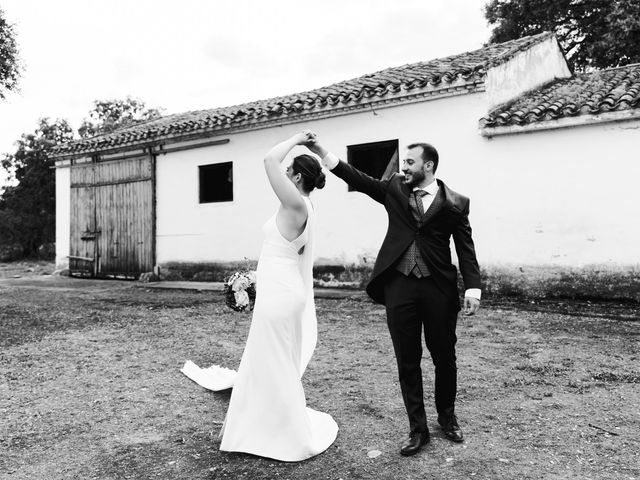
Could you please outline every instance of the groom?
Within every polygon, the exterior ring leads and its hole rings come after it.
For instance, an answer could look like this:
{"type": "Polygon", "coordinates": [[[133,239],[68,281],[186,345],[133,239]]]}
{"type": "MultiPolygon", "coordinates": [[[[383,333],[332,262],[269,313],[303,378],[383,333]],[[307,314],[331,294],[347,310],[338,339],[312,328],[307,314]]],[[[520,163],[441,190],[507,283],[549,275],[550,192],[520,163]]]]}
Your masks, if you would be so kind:
{"type": "Polygon", "coordinates": [[[409,420],[410,432],[400,451],[403,456],[413,455],[430,440],[424,404],[421,366],[422,350],[422,331],[435,368],[435,400],[439,423],[446,437],[455,442],[463,442],[463,436],[455,414],[457,368],[455,352],[457,316],[460,308],[457,286],[457,270],[451,263],[450,238],[454,239],[459,266],[465,284],[464,315],[472,315],[477,312],[480,302],[480,274],[468,219],[469,199],[451,190],[440,180],[434,177],[440,159],[435,148],[427,143],[409,144],[402,165],[404,175],[394,174],[389,180],[376,180],[337,158],[321,146],[314,134],[309,133],[311,139],[307,146],[322,159],[324,166],[356,190],[366,194],[384,206],[388,214],[389,226],[366,290],[373,300],[386,306],[387,321],[396,357],[402,394],[409,420]]]}

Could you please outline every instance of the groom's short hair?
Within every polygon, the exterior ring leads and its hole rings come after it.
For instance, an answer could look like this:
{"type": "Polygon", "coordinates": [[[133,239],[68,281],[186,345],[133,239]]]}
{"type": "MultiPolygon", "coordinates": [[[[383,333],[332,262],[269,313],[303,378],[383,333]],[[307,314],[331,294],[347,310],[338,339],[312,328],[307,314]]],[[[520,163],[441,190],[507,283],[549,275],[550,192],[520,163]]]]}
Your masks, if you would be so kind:
{"type": "Polygon", "coordinates": [[[427,161],[433,161],[433,172],[435,173],[437,169],[439,161],[439,156],[437,150],[431,145],[427,143],[414,143],[407,146],[408,149],[410,149],[418,147],[422,147],[423,151],[422,155],[422,159],[426,162],[427,161]]]}

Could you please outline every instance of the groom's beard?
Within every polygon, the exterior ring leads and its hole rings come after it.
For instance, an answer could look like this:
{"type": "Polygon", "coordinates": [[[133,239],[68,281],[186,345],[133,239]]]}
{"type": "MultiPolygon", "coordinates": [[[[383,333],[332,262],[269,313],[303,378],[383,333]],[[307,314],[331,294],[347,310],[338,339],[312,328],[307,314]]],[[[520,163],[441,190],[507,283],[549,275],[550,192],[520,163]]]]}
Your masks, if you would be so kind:
{"type": "Polygon", "coordinates": [[[411,188],[417,187],[421,182],[425,180],[426,177],[424,171],[420,170],[415,172],[404,172],[405,178],[404,183],[411,188]]]}

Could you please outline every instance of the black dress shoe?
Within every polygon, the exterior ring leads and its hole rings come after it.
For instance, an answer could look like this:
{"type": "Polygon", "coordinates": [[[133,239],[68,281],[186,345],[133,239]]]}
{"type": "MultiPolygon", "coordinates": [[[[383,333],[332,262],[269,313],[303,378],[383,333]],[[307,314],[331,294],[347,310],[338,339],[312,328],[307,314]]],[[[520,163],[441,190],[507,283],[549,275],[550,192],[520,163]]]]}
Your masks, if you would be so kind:
{"type": "Polygon", "coordinates": [[[448,417],[438,417],[438,422],[442,429],[446,437],[450,440],[458,443],[463,442],[464,439],[463,434],[458,424],[456,416],[454,415],[448,417]]]}
{"type": "Polygon", "coordinates": [[[424,444],[428,443],[430,438],[429,431],[423,432],[414,432],[409,434],[409,438],[404,442],[401,448],[400,453],[405,456],[410,456],[416,454],[424,444]]]}

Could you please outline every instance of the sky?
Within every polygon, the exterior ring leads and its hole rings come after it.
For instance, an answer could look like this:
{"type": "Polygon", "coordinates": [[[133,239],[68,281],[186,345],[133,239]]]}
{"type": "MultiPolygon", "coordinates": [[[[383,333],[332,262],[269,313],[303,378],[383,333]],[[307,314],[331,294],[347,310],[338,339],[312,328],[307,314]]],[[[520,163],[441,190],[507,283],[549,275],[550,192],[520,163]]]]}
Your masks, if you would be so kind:
{"type": "MultiPolygon", "coordinates": [[[[480,48],[488,41],[490,29],[483,15],[484,0],[326,0],[311,2],[291,0],[0,0],[7,22],[13,23],[24,68],[19,91],[0,101],[0,154],[15,152],[15,142],[22,134],[34,131],[40,118],[65,118],[75,130],[92,109],[94,100],[122,99],[130,95],[167,114],[227,106],[317,88],[387,68],[442,57],[480,48]]],[[[7,182],[0,171],[0,185],[7,182]]]]}

